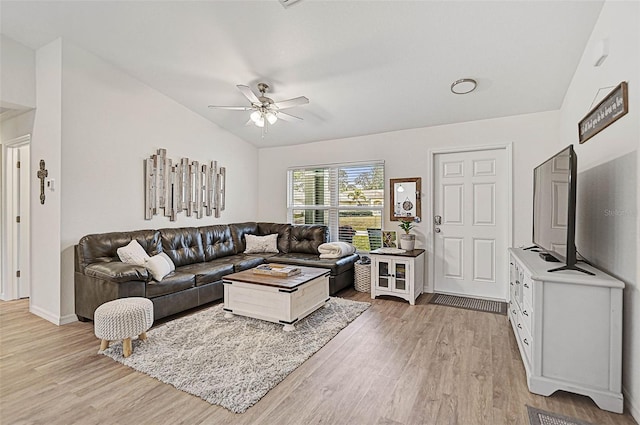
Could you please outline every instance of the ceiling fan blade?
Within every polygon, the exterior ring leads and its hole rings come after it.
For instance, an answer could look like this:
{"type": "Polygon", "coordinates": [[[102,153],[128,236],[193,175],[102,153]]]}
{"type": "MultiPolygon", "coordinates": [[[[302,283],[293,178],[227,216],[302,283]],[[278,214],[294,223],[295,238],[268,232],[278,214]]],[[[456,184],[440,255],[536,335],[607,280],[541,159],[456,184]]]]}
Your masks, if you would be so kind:
{"type": "Polygon", "coordinates": [[[277,117],[285,121],[294,122],[301,121],[304,119],[287,113],[282,112],[278,112],[277,115],[277,117]]]}
{"type": "Polygon", "coordinates": [[[246,111],[254,109],[252,108],[254,107],[234,106],[219,106],[209,105],[208,107],[212,109],[218,109],[233,110],[246,111]]]}
{"type": "Polygon", "coordinates": [[[307,104],[309,103],[309,99],[303,96],[302,96],[290,99],[279,102],[275,102],[275,106],[279,109],[283,109],[290,108],[295,106],[307,104]]]}
{"type": "Polygon", "coordinates": [[[249,87],[245,85],[237,85],[236,87],[240,90],[245,97],[253,104],[261,104],[260,100],[257,97],[249,87]]]}

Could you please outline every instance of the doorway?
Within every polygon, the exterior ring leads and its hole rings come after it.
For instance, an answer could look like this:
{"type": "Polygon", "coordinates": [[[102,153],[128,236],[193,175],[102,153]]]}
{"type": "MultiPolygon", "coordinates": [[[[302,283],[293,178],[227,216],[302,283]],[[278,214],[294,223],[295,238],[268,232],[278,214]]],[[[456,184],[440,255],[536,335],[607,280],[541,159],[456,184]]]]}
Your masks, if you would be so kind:
{"type": "Polygon", "coordinates": [[[3,182],[2,217],[2,263],[2,289],[3,299],[10,300],[30,297],[30,179],[30,135],[7,141],[2,147],[2,178],[3,182]]]}
{"type": "Polygon", "coordinates": [[[433,183],[432,198],[432,243],[431,266],[434,292],[487,299],[506,300],[508,292],[507,250],[511,242],[512,196],[511,145],[494,147],[470,148],[433,152],[431,157],[433,183]]]}

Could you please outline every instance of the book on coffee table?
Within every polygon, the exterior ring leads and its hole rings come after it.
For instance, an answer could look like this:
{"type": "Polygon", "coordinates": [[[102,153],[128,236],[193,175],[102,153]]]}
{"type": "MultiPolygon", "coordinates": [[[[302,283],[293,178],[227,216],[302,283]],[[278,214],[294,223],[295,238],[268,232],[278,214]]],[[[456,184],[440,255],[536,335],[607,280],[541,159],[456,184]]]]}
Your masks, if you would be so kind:
{"type": "Polygon", "coordinates": [[[288,277],[300,274],[302,270],[298,267],[275,264],[262,264],[253,269],[253,273],[257,274],[261,274],[274,276],[279,277],[288,277]]]}

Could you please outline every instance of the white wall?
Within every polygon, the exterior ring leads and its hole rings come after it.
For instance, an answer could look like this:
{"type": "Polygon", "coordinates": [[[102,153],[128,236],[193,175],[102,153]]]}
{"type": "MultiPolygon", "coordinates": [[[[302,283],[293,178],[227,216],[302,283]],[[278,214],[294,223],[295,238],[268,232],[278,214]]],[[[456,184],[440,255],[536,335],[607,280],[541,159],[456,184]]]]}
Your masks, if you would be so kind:
{"type": "Polygon", "coordinates": [[[58,40],[36,51],[37,108],[33,125],[31,167],[36,170],[40,159],[45,159],[50,178],[55,179],[55,192],[47,191],[45,205],[39,203],[39,180],[32,180],[32,256],[31,311],[57,325],[74,321],[73,247],[85,234],[151,228],[196,226],[254,220],[257,214],[257,149],[88,52],[58,40]],[[226,208],[219,219],[208,217],[201,219],[187,218],[182,212],[174,223],[159,215],[148,221],[144,220],[144,198],[143,159],[156,152],[157,148],[166,148],[169,157],[176,159],[184,157],[199,161],[216,160],[227,169],[226,208]]]}
{"type": "Polygon", "coordinates": [[[35,52],[29,48],[4,35],[0,34],[0,106],[18,109],[27,109],[35,107],[36,103],[35,72],[35,52]]]}
{"type": "MultiPolygon", "coordinates": [[[[286,220],[286,169],[293,166],[369,160],[385,160],[385,189],[390,178],[421,177],[423,190],[422,207],[423,215],[427,214],[427,204],[431,187],[431,180],[428,174],[429,150],[456,147],[491,145],[513,143],[514,197],[514,246],[531,245],[532,169],[549,156],[557,144],[558,111],[547,112],[433,127],[408,130],[293,146],[259,149],[259,186],[258,203],[260,220],[281,222],[286,220]]],[[[416,228],[417,247],[426,248],[425,242],[431,238],[431,218],[424,216],[423,223],[416,228]]],[[[397,222],[391,222],[388,218],[389,198],[386,194],[383,229],[397,229],[397,222]]]]}
{"type": "Polygon", "coordinates": [[[74,313],[73,280],[73,247],[83,235],[94,233],[151,228],[197,226],[218,223],[229,223],[255,219],[257,212],[257,149],[114,67],[96,56],[72,45],[64,44],[62,117],[64,137],[62,147],[62,178],[58,185],[58,192],[62,197],[61,243],[59,250],[62,254],[61,295],[61,316],[66,317],[74,313]],[[219,219],[206,216],[202,219],[190,218],[183,213],[178,214],[178,220],[171,223],[167,217],[155,216],[151,221],[144,220],[144,197],[143,160],[156,152],[157,148],[166,148],[168,157],[175,159],[185,157],[203,162],[215,160],[227,169],[226,195],[226,208],[219,219]]]}
{"type": "MultiPolygon", "coordinates": [[[[46,202],[42,205],[39,198],[39,181],[34,178],[31,182],[31,285],[30,311],[54,323],[59,323],[60,313],[60,287],[59,283],[60,269],[60,219],[61,205],[60,192],[47,193],[46,202]]],[[[61,172],[62,114],[62,41],[59,39],[39,49],[36,53],[36,69],[37,113],[35,117],[31,142],[31,170],[39,170],[39,160],[44,159],[50,177],[60,181],[61,172]]]]}
{"type": "Polygon", "coordinates": [[[0,114],[0,199],[0,232],[0,299],[5,297],[5,285],[8,281],[5,277],[5,250],[3,245],[7,242],[5,225],[5,211],[6,203],[4,199],[6,192],[3,180],[4,171],[3,167],[5,148],[4,143],[11,140],[31,133],[33,125],[33,112],[26,112],[35,106],[36,99],[35,94],[35,52],[10,38],[0,34],[0,107],[11,109],[0,114]]]}
{"type": "Polygon", "coordinates": [[[637,167],[640,162],[640,122],[638,111],[640,104],[640,3],[606,1],[566,95],[561,109],[560,140],[562,144],[574,143],[578,157],[577,247],[582,254],[601,269],[624,281],[626,285],[624,293],[623,385],[627,404],[636,419],[640,421],[640,271],[638,258],[640,254],[640,174],[637,167]],[[629,86],[629,113],[582,145],[578,143],[577,124],[596,103],[622,81],[627,81],[629,86]],[[609,42],[609,56],[600,67],[593,67],[594,47],[605,37],[609,42]],[[598,97],[594,99],[599,90],[607,87],[598,97]]]}

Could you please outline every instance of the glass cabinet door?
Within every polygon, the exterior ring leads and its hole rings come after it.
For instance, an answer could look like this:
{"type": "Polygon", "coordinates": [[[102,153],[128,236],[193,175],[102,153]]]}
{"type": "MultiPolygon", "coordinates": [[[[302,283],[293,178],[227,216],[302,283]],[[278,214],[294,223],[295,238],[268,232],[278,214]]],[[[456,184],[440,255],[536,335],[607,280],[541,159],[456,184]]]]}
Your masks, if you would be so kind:
{"type": "Polygon", "coordinates": [[[388,288],[390,287],[389,280],[389,263],[382,261],[381,260],[378,264],[378,286],[382,288],[388,288]]]}
{"type": "Polygon", "coordinates": [[[395,290],[402,292],[407,291],[408,285],[407,278],[408,272],[407,268],[408,268],[406,263],[397,262],[394,267],[395,283],[395,290]]]}

